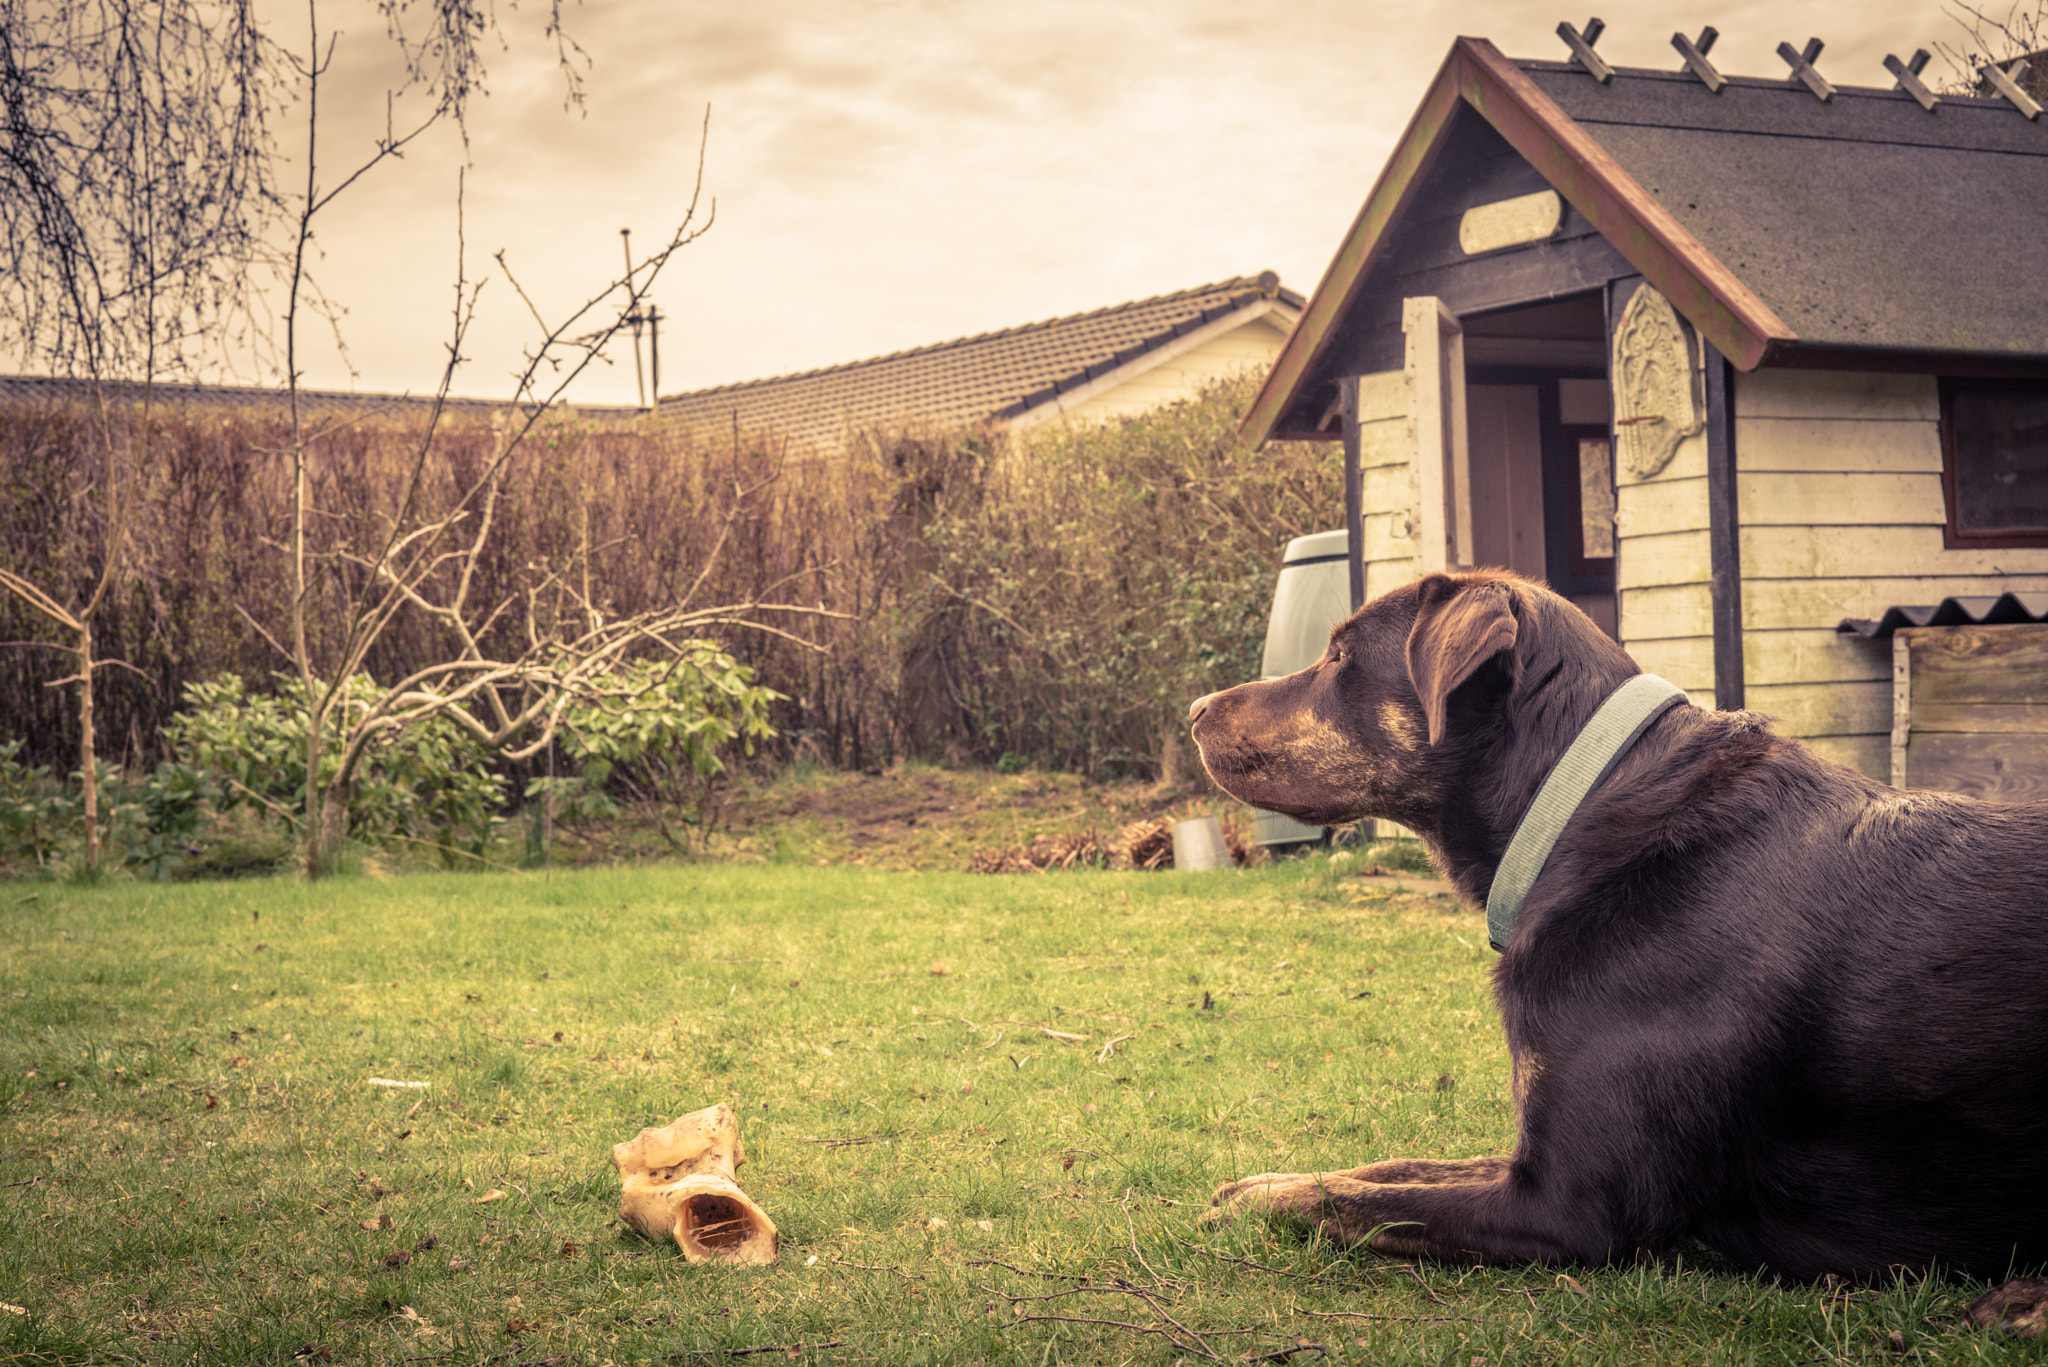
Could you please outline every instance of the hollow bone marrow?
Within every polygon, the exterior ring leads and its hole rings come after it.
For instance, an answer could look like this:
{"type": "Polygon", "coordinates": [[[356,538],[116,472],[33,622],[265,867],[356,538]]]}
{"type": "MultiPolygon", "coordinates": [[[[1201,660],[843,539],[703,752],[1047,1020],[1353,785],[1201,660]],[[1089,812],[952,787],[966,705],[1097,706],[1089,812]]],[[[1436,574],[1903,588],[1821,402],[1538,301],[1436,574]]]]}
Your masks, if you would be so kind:
{"type": "Polygon", "coordinates": [[[686,1259],[694,1263],[768,1264],[776,1260],[780,1240],[774,1223],[737,1184],[735,1173],[746,1160],[732,1106],[722,1102],[678,1118],[664,1127],[643,1129],[634,1139],[613,1145],[612,1160],[622,1179],[621,1220],[649,1238],[673,1237],[686,1259]]]}

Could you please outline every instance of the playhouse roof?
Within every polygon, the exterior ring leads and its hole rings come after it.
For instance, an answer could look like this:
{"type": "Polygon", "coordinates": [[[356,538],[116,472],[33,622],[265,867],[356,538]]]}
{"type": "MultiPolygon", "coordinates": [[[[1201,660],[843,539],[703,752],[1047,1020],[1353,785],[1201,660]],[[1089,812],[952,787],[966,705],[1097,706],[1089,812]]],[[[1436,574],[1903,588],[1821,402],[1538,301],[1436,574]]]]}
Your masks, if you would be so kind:
{"type": "Polygon", "coordinates": [[[1736,366],[1819,365],[1927,368],[1935,356],[1994,364],[2048,357],[2048,311],[2037,284],[2048,271],[2048,120],[2029,119],[2004,97],[1942,96],[1931,113],[1905,90],[1836,86],[1825,102],[1797,79],[1727,78],[1718,94],[1691,72],[1617,68],[1605,84],[1577,62],[1511,61],[1484,39],[1459,38],[1432,84],[1243,423],[1253,441],[1301,426],[1300,412],[1326,380],[1316,363],[1411,208],[1461,110],[1474,111],[1736,366]]]}

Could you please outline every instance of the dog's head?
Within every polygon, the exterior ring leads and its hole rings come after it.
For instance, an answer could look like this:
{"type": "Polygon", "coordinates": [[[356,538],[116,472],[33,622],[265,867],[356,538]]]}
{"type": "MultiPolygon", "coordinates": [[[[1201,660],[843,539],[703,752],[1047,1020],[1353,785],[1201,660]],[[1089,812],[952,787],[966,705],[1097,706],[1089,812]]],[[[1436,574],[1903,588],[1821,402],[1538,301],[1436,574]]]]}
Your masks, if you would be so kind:
{"type": "Polygon", "coordinates": [[[1191,730],[1214,781],[1240,800],[1314,824],[1337,825],[1371,816],[1429,829],[1450,793],[1446,781],[1487,750],[1510,784],[1525,770],[1544,773],[1606,694],[1639,669],[1582,611],[1540,584],[1503,571],[1428,576],[1373,600],[1333,630],[1323,658],[1299,673],[1210,694],[1190,705],[1191,730]]]}

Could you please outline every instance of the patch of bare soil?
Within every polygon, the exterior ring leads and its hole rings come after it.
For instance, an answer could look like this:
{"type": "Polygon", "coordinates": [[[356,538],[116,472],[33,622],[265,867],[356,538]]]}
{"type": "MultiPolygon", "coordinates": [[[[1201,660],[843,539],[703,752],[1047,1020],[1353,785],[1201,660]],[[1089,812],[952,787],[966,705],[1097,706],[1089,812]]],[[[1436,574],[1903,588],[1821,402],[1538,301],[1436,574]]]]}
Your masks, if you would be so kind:
{"type": "Polygon", "coordinates": [[[1073,775],[1026,771],[1015,774],[903,764],[876,773],[794,772],[738,786],[725,805],[726,829],[712,841],[712,856],[788,859],[818,864],[847,863],[890,869],[1018,871],[1097,866],[1170,867],[1170,822],[1196,815],[1219,816],[1235,852],[1246,851],[1252,811],[1218,791],[1140,783],[1099,785],[1073,775]]]}

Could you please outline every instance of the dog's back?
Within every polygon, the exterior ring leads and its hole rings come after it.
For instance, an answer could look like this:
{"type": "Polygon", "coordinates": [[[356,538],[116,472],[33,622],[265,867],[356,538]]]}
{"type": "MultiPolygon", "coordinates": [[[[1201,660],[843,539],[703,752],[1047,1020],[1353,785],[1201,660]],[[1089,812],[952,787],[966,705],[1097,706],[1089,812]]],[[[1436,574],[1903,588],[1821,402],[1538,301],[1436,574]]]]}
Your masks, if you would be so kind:
{"type": "MultiPolygon", "coordinates": [[[[1722,1043],[1721,1067],[1694,1079],[1696,1098],[1679,1100],[1666,1142],[1695,1152],[1672,1169],[1719,1193],[1699,1208],[1693,1231],[1729,1254],[1797,1273],[1881,1273],[1893,1265],[1954,1267],[1996,1276],[2013,1263],[2048,1261],[2048,1190],[2036,1178],[2048,1146],[2048,804],[1993,804],[1953,794],[1892,789],[1766,730],[1761,716],[1688,712],[1645,748],[1607,802],[1590,803],[1524,913],[1550,923],[1501,967],[1510,1035],[1547,1060],[1561,1043],[1534,1020],[1552,1016],[1561,983],[1573,999],[1615,991],[1634,1003],[1626,1017],[1637,1032],[1660,1001],[1690,1014],[1668,1028],[1722,1043]]],[[[1563,1047],[1613,1047],[1591,1039],[1563,1047]]]]}

